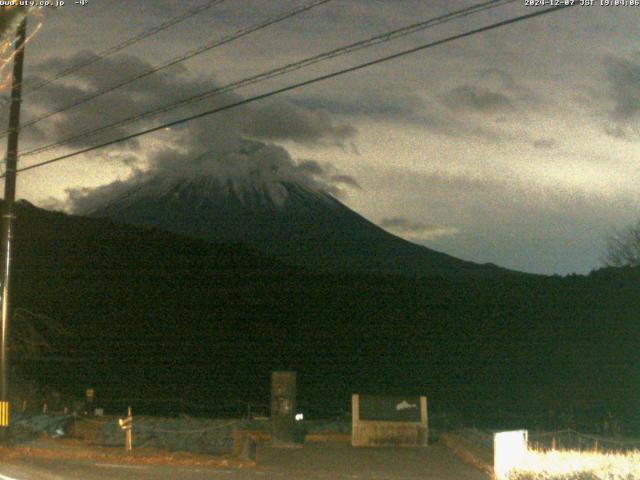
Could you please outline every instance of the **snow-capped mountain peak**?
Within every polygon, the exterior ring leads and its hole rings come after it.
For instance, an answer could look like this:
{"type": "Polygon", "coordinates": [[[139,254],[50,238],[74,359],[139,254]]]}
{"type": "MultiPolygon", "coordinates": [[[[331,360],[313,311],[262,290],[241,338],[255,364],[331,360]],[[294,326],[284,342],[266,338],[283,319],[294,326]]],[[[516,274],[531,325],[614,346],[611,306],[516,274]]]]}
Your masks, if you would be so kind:
{"type": "Polygon", "coordinates": [[[179,177],[173,175],[153,177],[128,189],[115,198],[92,210],[89,215],[111,218],[125,223],[165,229],[174,232],[215,242],[246,243],[287,263],[324,271],[334,271],[388,273],[415,275],[496,271],[501,269],[466,262],[406,241],[390,234],[367,220],[315,185],[295,182],[267,176],[217,176],[211,175],[179,177]]]}

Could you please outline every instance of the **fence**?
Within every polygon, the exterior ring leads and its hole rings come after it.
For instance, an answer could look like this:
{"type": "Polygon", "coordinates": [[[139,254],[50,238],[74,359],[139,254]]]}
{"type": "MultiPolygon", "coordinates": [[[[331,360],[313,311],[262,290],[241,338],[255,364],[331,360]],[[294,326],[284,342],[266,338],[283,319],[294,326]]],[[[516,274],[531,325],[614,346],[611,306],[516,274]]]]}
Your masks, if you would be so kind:
{"type": "Polygon", "coordinates": [[[570,429],[559,430],[559,431],[539,433],[531,433],[529,436],[529,444],[531,448],[542,450],[569,450],[592,451],[615,452],[623,452],[635,450],[640,450],[640,440],[621,437],[610,437],[583,433],[570,429]]]}
{"type": "MultiPolygon", "coordinates": [[[[265,429],[264,422],[260,422],[244,420],[224,419],[212,420],[187,417],[170,418],[135,416],[133,420],[133,447],[143,446],[154,447],[176,451],[188,451],[196,453],[219,454],[227,454],[232,452],[234,438],[234,430],[265,429]]],[[[124,446],[124,435],[116,420],[104,424],[93,443],[103,446],[124,446]]]]}
{"type": "MultiPolygon", "coordinates": [[[[209,403],[192,401],[181,398],[126,398],[108,399],[100,398],[94,403],[98,407],[103,407],[106,414],[119,414],[124,411],[131,405],[138,414],[173,416],[184,414],[213,418],[226,418],[249,419],[259,417],[268,417],[270,413],[270,406],[268,402],[263,402],[239,399],[222,402],[213,402],[209,403]]],[[[351,414],[349,406],[329,406],[321,402],[297,400],[297,410],[304,413],[305,418],[321,419],[350,420],[351,414]]]]}
{"type": "Polygon", "coordinates": [[[104,407],[105,412],[116,414],[126,410],[128,406],[132,406],[134,411],[140,414],[152,415],[175,416],[186,414],[211,418],[223,418],[250,419],[257,416],[269,416],[269,404],[242,400],[235,400],[223,402],[200,403],[186,400],[181,398],[130,398],[100,399],[96,402],[96,406],[104,407]]]}
{"type": "MultiPolygon", "coordinates": [[[[571,429],[563,429],[558,431],[542,432],[529,431],[528,438],[529,446],[534,449],[547,450],[578,450],[591,451],[596,450],[606,452],[622,452],[634,450],[640,450],[640,439],[617,436],[606,436],[584,433],[571,429]]],[[[456,433],[478,447],[489,450],[493,450],[493,431],[471,428],[467,428],[456,433]]]]}
{"type": "Polygon", "coordinates": [[[468,441],[474,445],[479,448],[488,450],[493,452],[493,432],[482,430],[475,428],[468,428],[457,433],[468,441]]]}

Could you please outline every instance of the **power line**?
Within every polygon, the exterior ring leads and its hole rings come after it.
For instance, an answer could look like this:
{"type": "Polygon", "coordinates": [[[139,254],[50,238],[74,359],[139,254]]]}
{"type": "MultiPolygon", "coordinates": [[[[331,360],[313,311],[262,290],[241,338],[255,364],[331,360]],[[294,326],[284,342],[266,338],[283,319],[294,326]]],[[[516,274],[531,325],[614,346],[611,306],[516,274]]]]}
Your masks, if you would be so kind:
{"type": "Polygon", "coordinates": [[[279,67],[258,74],[196,95],[176,102],[141,113],[125,119],[77,134],[23,153],[21,157],[29,156],[47,151],[64,144],[88,137],[150,117],[173,110],[186,105],[197,102],[273,78],[337,57],[386,42],[460,18],[493,8],[515,2],[517,0],[491,0],[407,26],[341,47],[279,67]]]}
{"type": "MultiPolygon", "coordinates": [[[[164,63],[152,68],[103,90],[83,98],[78,101],[51,112],[22,124],[20,128],[23,130],[53,116],[79,106],[141,79],[145,78],[165,69],[188,60],[196,56],[265,28],[281,22],[319,6],[334,0],[316,0],[314,1],[247,28],[241,29],[234,33],[209,43],[201,47],[189,51],[164,63]]],[[[4,137],[7,133],[6,131],[0,138],[4,137]]]]}
{"type": "Polygon", "coordinates": [[[146,135],[163,129],[172,127],[217,113],[283,93],[369,67],[414,53],[457,40],[529,19],[562,10],[575,5],[568,4],[549,8],[501,21],[482,27],[451,36],[370,61],[294,84],[251,97],[220,107],[209,110],[161,125],[128,135],[51,159],[18,169],[17,172],[22,172],[60,161],[125,141],[146,135]]]}
{"type": "Polygon", "coordinates": [[[95,63],[147,38],[193,17],[226,0],[209,0],[207,4],[202,5],[170,19],[154,27],[152,27],[116,45],[94,55],[85,60],[63,70],[59,72],[50,78],[43,81],[30,88],[25,95],[29,95],[72,73],[95,63]]]}

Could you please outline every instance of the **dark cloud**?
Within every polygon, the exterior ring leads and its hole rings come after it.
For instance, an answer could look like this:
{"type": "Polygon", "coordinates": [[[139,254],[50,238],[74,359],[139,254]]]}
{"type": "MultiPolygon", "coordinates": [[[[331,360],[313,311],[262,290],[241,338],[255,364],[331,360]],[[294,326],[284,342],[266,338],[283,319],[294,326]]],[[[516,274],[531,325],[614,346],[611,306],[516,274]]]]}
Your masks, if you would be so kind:
{"type": "Polygon", "coordinates": [[[432,226],[424,223],[418,222],[413,222],[403,217],[392,217],[390,218],[384,218],[380,224],[383,228],[387,228],[396,230],[400,230],[408,232],[419,232],[432,228],[432,226]]]}
{"type": "Polygon", "coordinates": [[[635,129],[631,126],[622,124],[614,121],[605,125],[604,130],[607,135],[615,139],[619,140],[628,141],[632,141],[637,133],[637,129],[635,129]]]}
{"type": "Polygon", "coordinates": [[[400,235],[405,235],[413,237],[432,238],[442,236],[449,236],[456,233],[457,229],[419,222],[413,221],[401,216],[395,216],[397,217],[384,218],[379,225],[384,228],[400,235]]]}
{"type": "Polygon", "coordinates": [[[496,86],[496,88],[507,91],[514,91],[522,88],[515,80],[511,74],[501,69],[495,68],[487,68],[479,72],[478,77],[479,81],[486,82],[496,86]]]}
{"type": "Polygon", "coordinates": [[[608,136],[618,140],[633,141],[640,135],[640,92],[638,88],[640,80],[640,60],[636,58],[629,59],[611,56],[605,56],[604,65],[608,83],[608,94],[610,106],[607,119],[604,123],[604,131],[608,136]]]}
{"type": "Polygon", "coordinates": [[[610,56],[604,59],[605,69],[609,83],[609,90],[611,98],[613,102],[613,108],[611,115],[614,120],[625,122],[636,119],[640,111],[640,91],[637,86],[640,85],[640,62],[636,60],[632,60],[610,56]]]}
{"type": "Polygon", "coordinates": [[[555,148],[558,146],[558,142],[556,140],[547,138],[540,138],[533,141],[532,144],[536,149],[546,150],[555,148]]]}
{"type": "Polygon", "coordinates": [[[299,163],[299,168],[304,171],[312,175],[317,174],[321,174],[324,170],[320,163],[314,160],[306,160],[299,163]]]}
{"type": "Polygon", "coordinates": [[[360,185],[354,177],[350,175],[339,174],[337,175],[331,175],[330,180],[334,183],[338,185],[344,185],[350,187],[358,189],[362,189],[360,185]]]}
{"type": "MultiPolygon", "coordinates": [[[[190,131],[190,139],[203,145],[225,143],[228,137],[235,139],[241,136],[270,141],[290,141],[312,145],[341,145],[355,135],[355,128],[345,122],[337,123],[328,111],[299,107],[284,101],[277,100],[266,104],[256,103],[188,123],[171,131],[177,136],[186,131],[190,131]]],[[[219,87],[211,76],[206,79],[192,75],[184,66],[178,65],[133,82],[39,123],[40,136],[58,140],[66,138],[177,102],[219,87]]],[[[120,55],[104,59],[78,71],[61,81],[56,82],[30,97],[24,117],[26,122],[47,112],[64,109],[82,99],[101,92],[151,69],[151,64],[134,55],[120,55]]],[[[83,147],[96,144],[165,121],[236,102],[242,99],[238,94],[227,92],[157,115],[92,136],[85,137],[70,144],[73,147],[83,147]]],[[[81,64],[94,54],[89,51],[83,51],[70,58],[53,57],[36,66],[33,77],[36,84],[70,65],[81,64]]],[[[134,141],[126,145],[130,149],[139,148],[139,143],[134,141]]],[[[120,151],[124,145],[120,144],[113,148],[120,151]]]]}
{"type": "Polygon", "coordinates": [[[514,110],[513,102],[507,95],[493,91],[487,88],[473,85],[465,85],[454,88],[442,96],[445,105],[454,110],[471,111],[486,113],[491,113],[514,110]]]}
{"type": "MultiPolygon", "coordinates": [[[[107,58],[79,70],[60,81],[53,83],[29,96],[29,101],[25,103],[26,111],[23,117],[25,122],[59,110],[67,110],[39,122],[38,126],[49,139],[58,141],[129,118],[167,104],[181,100],[211,87],[207,82],[193,78],[182,68],[173,68],[134,82],[72,108],[67,108],[83,99],[97,94],[151,68],[150,64],[133,55],[119,55],[112,58],[107,58]],[[112,72],[119,72],[116,77],[112,72]]],[[[90,146],[147,127],[155,121],[167,119],[167,115],[160,115],[77,140],[67,145],[76,148],[90,146]]],[[[32,76],[34,84],[38,84],[55,73],[73,65],[81,64],[93,56],[93,52],[83,51],[70,58],[53,57],[35,68],[36,74],[32,76]]],[[[211,101],[205,102],[207,106],[235,100],[235,95],[225,94],[211,101]]],[[[131,141],[113,147],[117,150],[138,148],[138,141],[131,141]]],[[[29,133],[33,127],[29,127],[24,130],[29,133]]]]}
{"type": "Polygon", "coordinates": [[[474,137],[483,141],[496,142],[504,140],[504,134],[491,126],[475,122],[469,118],[462,118],[448,109],[442,107],[439,102],[424,98],[411,91],[398,92],[393,89],[383,90],[361,89],[346,96],[333,92],[331,97],[322,97],[316,96],[296,98],[293,102],[298,105],[313,109],[322,108],[334,114],[355,117],[363,117],[377,121],[388,122],[395,125],[402,124],[423,127],[436,134],[454,137],[474,137]]]}
{"type": "MultiPolygon", "coordinates": [[[[129,78],[143,74],[153,66],[138,56],[121,53],[115,56],[105,58],[74,71],[72,75],[65,77],[64,82],[68,84],[73,84],[88,92],[100,91],[116,85],[129,78]],[[118,75],[113,75],[115,70],[118,75]]],[[[140,98],[151,97],[156,93],[158,89],[165,88],[181,76],[188,74],[188,70],[180,63],[168,69],[163,70],[146,77],[141,81],[132,82],[124,87],[123,91],[129,94],[138,94],[140,98]]],[[[69,57],[52,57],[34,67],[37,74],[49,77],[76,65],[82,65],[96,59],[95,51],[87,50],[82,50],[69,57]]],[[[34,83],[39,83],[41,79],[36,79],[34,83]]]]}
{"type": "Polygon", "coordinates": [[[429,105],[424,99],[412,92],[399,92],[391,90],[386,91],[360,90],[356,92],[351,92],[343,98],[338,91],[331,98],[316,96],[309,96],[299,97],[293,100],[294,104],[313,109],[322,109],[338,115],[361,116],[386,120],[394,120],[408,122],[419,120],[424,121],[424,112],[429,110],[429,105]]]}
{"type": "Polygon", "coordinates": [[[301,94],[292,99],[295,104],[314,109],[323,108],[337,115],[361,118],[388,123],[394,127],[403,124],[424,129],[435,134],[455,138],[472,139],[490,143],[503,143],[520,139],[515,138],[506,124],[512,123],[514,114],[522,117],[543,105],[543,99],[522,82],[516,81],[510,73],[501,69],[478,69],[466,84],[461,84],[439,93],[419,85],[410,88],[405,85],[397,85],[381,82],[374,84],[363,84],[351,91],[332,91],[323,95],[317,94],[309,95],[301,94]],[[460,115],[471,111],[481,115],[460,115]],[[487,121],[487,115],[491,115],[491,121],[487,121]]]}
{"type": "Polygon", "coordinates": [[[243,133],[250,137],[266,140],[292,140],[300,143],[313,144],[327,142],[344,147],[344,142],[356,134],[356,129],[348,124],[334,122],[329,112],[323,109],[310,110],[288,102],[272,102],[256,107],[243,118],[242,125],[243,133]]]}
{"type": "Polygon", "coordinates": [[[452,87],[438,96],[439,102],[456,115],[463,113],[475,113],[485,115],[492,115],[494,120],[499,123],[506,123],[512,120],[513,114],[524,116],[533,111],[538,110],[546,104],[548,100],[532,89],[525,82],[516,80],[514,76],[504,70],[496,68],[479,69],[466,83],[452,87]]]}

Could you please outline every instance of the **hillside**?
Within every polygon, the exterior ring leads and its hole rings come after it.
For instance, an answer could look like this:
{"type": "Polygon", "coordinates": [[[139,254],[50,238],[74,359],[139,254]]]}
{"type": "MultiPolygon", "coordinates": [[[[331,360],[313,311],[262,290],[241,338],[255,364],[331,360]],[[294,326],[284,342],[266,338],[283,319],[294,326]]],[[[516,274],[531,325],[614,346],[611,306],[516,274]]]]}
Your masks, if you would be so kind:
{"type": "MultiPolygon", "coordinates": [[[[640,362],[631,361],[639,348],[640,271],[607,269],[585,277],[489,276],[430,276],[419,281],[399,275],[317,274],[288,268],[243,246],[219,246],[163,232],[114,224],[106,220],[74,217],[22,205],[17,214],[14,305],[62,321],[73,333],[69,337],[51,338],[56,351],[47,359],[16,359],[20,370],[65,392],[81,395],[87,385],[95,386],[99,400],[182,398],[215,412],[216,406],[238,399],[267,402],[269,372],[277,368],[298,370],[300,402],[325,415],[347,407],[351,392],[427,393],[436,411],[457,409],[469,418],[498,419],[502,410],[538,413],[570,407],[582,412],[612,410],[640,428],[638,415],[640,362]]],[[[136,402],[136,410],[160,408],[159,404],[136,402]]]]}

